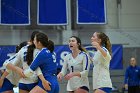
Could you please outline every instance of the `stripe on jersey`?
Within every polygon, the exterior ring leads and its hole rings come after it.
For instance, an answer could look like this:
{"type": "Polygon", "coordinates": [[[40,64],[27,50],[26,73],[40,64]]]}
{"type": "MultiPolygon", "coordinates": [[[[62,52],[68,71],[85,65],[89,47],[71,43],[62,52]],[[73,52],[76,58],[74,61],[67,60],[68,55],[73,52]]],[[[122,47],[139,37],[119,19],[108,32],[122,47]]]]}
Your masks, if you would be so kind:
{"type": "Polygon", "coordinates": [[[85,70],[87,70],[88,66],[88,57],[86,53],[82,52],[82,53],[86,55],[86,65],[85,70]]]}

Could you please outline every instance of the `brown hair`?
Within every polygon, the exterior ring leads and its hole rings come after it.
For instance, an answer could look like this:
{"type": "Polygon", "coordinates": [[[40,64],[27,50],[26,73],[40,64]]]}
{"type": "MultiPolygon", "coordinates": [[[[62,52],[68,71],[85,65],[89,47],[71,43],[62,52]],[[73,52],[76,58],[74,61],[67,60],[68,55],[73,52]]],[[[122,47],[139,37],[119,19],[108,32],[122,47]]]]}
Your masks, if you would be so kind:
{"type": "Polygon", "coordinates": [[[49,40],[47,35],[43,33],[40,33],[36,34],[36,39],[38,43],[40,41],[43,46],[48,48],[52,54],[53,50],[54,52],[54,42],[50,40],[49,40]]]}
{"type": "Polygon", "coordinates": [[[79,45],[78,49],[79,47],[79,50],[86,52],[88,51],[82,46],[80,38],[76,36],[72,36],[69,38],[75,38],[77,41],[78,46],[79,45]]]}
{"type": "Polygon", "coordinates": [[[34,43],[33,42],[34,38],[36,34],[41,33],[39,31],[35,31],[31,34],[31,38],[30,41],[32,44],[28,46],[26,58],[28,66],[29,65],[30,65],[33,60],[33,54],[35,47],[34,43]]]}
{"type": "Polygon", "coordinates": [[[111,44],[109,38],[105,33],[101,32],[96,32],[97,34],[97,36],[100,40],[101,38],[101,45],[107,48],[110,54],[111,55],[112,55],[111,46],[111,44]]]}
{"type": "Polygon", "coordinates": [[[16,46],[16,53],[23,47],[27,45],[27,41],[25,41],[16,46]]]}

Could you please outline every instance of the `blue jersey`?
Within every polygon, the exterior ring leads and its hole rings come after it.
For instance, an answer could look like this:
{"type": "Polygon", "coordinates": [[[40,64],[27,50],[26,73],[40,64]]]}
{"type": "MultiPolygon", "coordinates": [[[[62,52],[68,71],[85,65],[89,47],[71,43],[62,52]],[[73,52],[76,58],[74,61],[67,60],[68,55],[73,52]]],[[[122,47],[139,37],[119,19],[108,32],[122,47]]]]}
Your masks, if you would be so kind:
{"type": "Polygon", "coordinates": [[[140,84],[140,67],[136,66],[135,67],[129,66],[126,70],[125,75],[125,79],[124,83],[127,84],[129,85],[127,86],[139,86],[140,84]]]}
{"type": "MultiPolygon", "coordinates": [[[[56,61],[54,53],[51,53],[47,48],[43,48],[38,54],[32,63],[30,67],[31,70],[35,71],[37,68],[38,67],[40,67],[41,71],[42,71],[43,75],[47,81],[48,80],[51,84],[50,87],[52,88],[50,89],[52,90],[48,91],[46,89],[47,93],[59,93],[59,86],[56,75],[57,71],[56,61]]],[[[39,78],[38,86],[45,90],[42,84],[42,82],[39,78]]]]}
{"type": "Polygon", "coordinates": [[[37,67],[41,67],[40,68],[44,76],[45,77],[49,75],[53,75],[57,73],[57,69],[55,56],[53,52],[52,54],[47,48],[43,48],[38,54],[32,63],[30,67],[34,72],[37,68],[37,67]]]}

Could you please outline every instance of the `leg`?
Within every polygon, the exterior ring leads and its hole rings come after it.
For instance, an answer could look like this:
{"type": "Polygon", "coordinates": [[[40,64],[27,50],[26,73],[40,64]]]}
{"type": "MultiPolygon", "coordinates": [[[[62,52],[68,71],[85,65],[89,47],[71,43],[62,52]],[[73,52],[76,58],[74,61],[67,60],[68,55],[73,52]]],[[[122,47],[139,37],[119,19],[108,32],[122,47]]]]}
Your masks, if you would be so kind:
{"type": "Polygon", "coordinates": [[[48,93],[46,91],[38,86],[36,86],[28,93],[48,93]]]}
{"type": "Polygon", "coordinates": [[[140,93],[140,86],[136,86],[135,91],[135,93],[140,93]]]}
{"type": "Polygon", "coordinates": [[[0,93],[14,93],[13,89],[14,85],[6,78],[5,78],[2,85],[0,89],[0,93]]]}
{"type": "Polygon", "coordinates": [[[20,89],[19,88],[19,93],[29,93],[29,91],[24,90],[20,89]]]}
{"type": "Polygon", "coordinates": [[[135,87],[133,86],[129,86],[128,89],[128,93],[135,93],[135,87]]]}
{"type": "Polygon", "coordinates": [[[88,93],[88,91],[80,88],[79,88],[75,91],[73,92],[75,93],[88,93]]]}
{"type": "Polygon", "coordinates": [[[14,91],[12,90],[8,90],[10,91],[1,92],[4,93],[14,93],[14,91]]]}
{"type": "Polygon", "coordinates": [[[93,92],[96,93],[107,93],[99,89],[97,89],[93,92]]]}

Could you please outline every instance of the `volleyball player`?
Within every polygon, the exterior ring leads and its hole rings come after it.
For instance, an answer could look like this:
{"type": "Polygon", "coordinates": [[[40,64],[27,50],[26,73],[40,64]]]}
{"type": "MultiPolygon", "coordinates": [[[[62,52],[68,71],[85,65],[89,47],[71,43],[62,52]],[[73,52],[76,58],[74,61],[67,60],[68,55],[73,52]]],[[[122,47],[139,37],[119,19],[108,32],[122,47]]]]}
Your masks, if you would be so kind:
{"type": "MultiPolygon", "coordinates": [[[[30,42],[31,44],[32,45],[28,45],[24,47],[18,52],[16,57],[14,61],[13,59],[14,62],[12,62],[13,64],[6,62],[3,64],[8,68],[6,69],[10,69],[9,71],[9,73],[11,69],[12,70],[16,72],[22,77],[19,81],[19,93],[29,93],[29,91],[36,86],[38,81],[38,77],[37,77],[38,75],[40,79],[41,78],[41,80],[43,80],[45,79],[42,79],[43,77],[41,70],[39,68],[29,77],[25,77],[24,73],[22,72],[27,69],[28,69],[30,64],[31,64],[32,61],[35,57],[39,51],[40,50],[36,49],[34,44],[33,41],[36,34],[40,32],[36,31],[32,33],[30,42]],[[22,64],[22,68],[15,66],[18,64],[20,63],[22,64]]],[[[45,83],[44,81],[43,84],[45,83]]]]}
{"type": "Polygon", "coordinates": [[[109,69],[111,57],[111,45],[110,41],[108,37],[105,33],[101,32],[95,32],[91,38],[91,43],[93,47],[97,49],[97,51],[94,56],[93,59],[93,65],[94,63],[93,72],[93,87],[94,93],[111,93],[112,87],[112,82],[111,82],[109,69]]]}
{"type": "MultiPolygon", "coordinates": [[[[4,72],[0,78],[0,93],[14,93],[13,88],[15,87],[13,86],[18,86],[18,82],[20,78],[20,76],[16,73],[13,71],[9,74],[8,74],[7,70],[5,71],[4,72]]],[[[25,42],[23,42],[16,47],[16,54],[11,57],[5,61],[9,62],[13,62],[11,61],[14,60],[17,55],[17,52],[23,47],[27,45],[27,44],[26,40],[25,42]]],[[[17,66],[22,67],[22,65],[21,64],[17,64],[17,66]]]]}
{"type": "Polygon", "coordinates": [[[54,49],[54,43],[50,40],[48,40],[48,38],[46,34],[42,33],[38,33],[38,35],[37,33],[34,39],[34,43],[37,49],[41,50],[40,51],[36,57],[33,61],[28,70],[24,71],[24,73],[27,77],[31,75],[33,71],[34,71],[39,67],[40,67],[44,77],[45,77],[46,80],[50,82],[51,83],[47,83],[50,85],[51,89],[52,90],[45,90],[42,85],[42,81],[39,79],[38,85],[31,90],[30,93],[59,93],[59,86],[56,75],[57,73],[57,69],[55,56],[53,51],[54,49]]]}
{"type": "Polygon", "coordinates": [[[66,55],[63,66],[61,71],[57,76],[59,80],[61,80],[63,75],[68,81],[67,85],[67,89],[68,93],[87,93],[89,92],[89,88],[88,73],[90,65],[90,61],[87,53],[86,53],[84,48],[82,48],[81,41],[78,37],[74,36],[72,36],[71,38],[70,36],[69,43],[69,47],[71,51],[71,53],[67,55],[66,55]],[[70,72],[68,73],[66,73],[67,71],[68,68],[70,72]]]}

